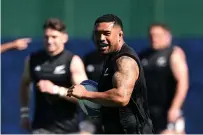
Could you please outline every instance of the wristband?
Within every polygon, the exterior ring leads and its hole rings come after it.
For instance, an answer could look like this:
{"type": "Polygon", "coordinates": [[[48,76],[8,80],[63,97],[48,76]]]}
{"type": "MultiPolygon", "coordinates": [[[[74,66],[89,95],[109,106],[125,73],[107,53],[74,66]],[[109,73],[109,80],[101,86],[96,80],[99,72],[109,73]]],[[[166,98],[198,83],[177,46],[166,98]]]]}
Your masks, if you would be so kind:
{"type": "Polygon", "coordinates": [[[173,123],[168,123],[167,125],[167,129],[170,130],[175,130],[175,124],[173,123]]]}
{"type": "Polygon", "coordinates": [[[58,95],[61,96],[67,96],[67,93],[68,89],[67,88],[61,87],[54,85],[53,88],[53,93],[58,95]]]}
{"type": "Polygon", "coordinates": [[[59,90],[60,91],[58,86],[54,85],[53,88],[53,94],[59,94],[59,90]]]}
{"type": "Polygon", "coordinates": [[[27,113],[22,113],[20,117],[21,118],[29,118],[29,114],[27,113]]]}
{"type": "Polygon", "coordinates": [[[64,88],[65,87],[60,87],[59,94],[61,96],[67,96],[68,89],[64,88]]]}
{"type": "Polygon", "coordinates": [[[185,128],[185,122],[183,117],[181,118],[180,118],[176,121],[175,126],[175,130],[178,132],[184,132],[185,128]]]}
{"type": "Polygon", "coordinates": [[[20,112],[28,112],[29,111],[29,107],[21,107],[20,110],[20,112]]]}

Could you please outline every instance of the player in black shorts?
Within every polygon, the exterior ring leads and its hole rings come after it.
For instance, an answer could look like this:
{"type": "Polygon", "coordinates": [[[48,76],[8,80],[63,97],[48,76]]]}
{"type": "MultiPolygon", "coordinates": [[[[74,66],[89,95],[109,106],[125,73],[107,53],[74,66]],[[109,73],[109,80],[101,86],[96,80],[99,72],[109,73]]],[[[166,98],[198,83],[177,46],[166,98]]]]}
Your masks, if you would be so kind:
{"type": "Polygon", "coordinates": [[[100,17],[95,21],[93,34],[93,38],[96,45],[100,53],[106,58],[101,77],[100,76],[99,84],[98,88],[99,92],[93,92],[87,91],[84,87],[80,85],[76,85],[72,88],[68,90],[69,95],[77,98],[89,100],[102,105],[101,113],[102,117],[102,123],[104,127],[104,133],[112,133],[116,134],[131,133],[152,133],[152,126],[150,118],[148,113],[148,109],[146,97],[146,86],[145,82],[144,73],[138,57],[132,48],[126,44],[123,38],[123,28],[122,21],[116,16],[112,14],[107,14],[100,17]]]}
{"type": "Polygon", "coordinates": [[[30,54],[30,55],[26,60],[20,88],[21,112],[21,124],[22,128],[29,130],[36,134],[59,133],[61,134],[78,132],[78,119],[77,115],[78,113],[77,98],[64,96],[63,90],[58,90],[58,87],[61,86],[67,88],[75,84],[80,84],[82,81],[87,79],[83,63],[79,56],[75,55],[69,51],[65,49],[65,44],[68,40],[68,35],[66,32],[66,26],[60,19],[52,18],[47,20],[43,26],[44,34],[44,47],[46,48],[30,54]],[[30,123],[29,116],[29,110],[28,105],[29,101],[28,94],[29,93],[28,89],[31,82],[34,84],[35,106],[34,116],[32,124],[30,123]],[[44,89],[48,89],[52,92],[48,93],[44,93],[44,89]]]}
{"type": "Polygon", "coordinates": [[[149,34],[151,42],[151,48],[141,52],[139,56],[141,60],[144,69],[148,93],[148,101],[150,109],[151,116],[154,127],[156,133],[169,133],[173,134],[178,133],[184,133],[184,121],[183,121],[181,109],[188,90],[188,71],[186,59],[184,51],[180,47],[171,45],[172,36],[170,30],[166,25],[162,24],[152,24],[149,29],[149,34]]]}

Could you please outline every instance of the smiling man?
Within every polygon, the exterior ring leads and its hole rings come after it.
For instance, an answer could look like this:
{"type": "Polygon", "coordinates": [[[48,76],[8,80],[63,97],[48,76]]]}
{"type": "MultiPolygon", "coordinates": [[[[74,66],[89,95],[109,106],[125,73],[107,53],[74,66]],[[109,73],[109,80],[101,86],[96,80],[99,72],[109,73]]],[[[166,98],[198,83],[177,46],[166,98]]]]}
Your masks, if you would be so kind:
{"type": "Polygon", "coordinates": [[[80,84],[82,81],[87,79],[83,63],[79,56],[75,55],[69,51],[65,49],[65,44],[68,40],[68,35],[66,31],[66,27],[64,23],[60,20],[56,18],[50,18],[45,22],[43,26],[44,34],[44,49],[38,51],[31,54],[28,59],[26,59],[24,70],[20,87],[21,113],[21,124],[22,128],[29,130],[36,134],[45,133],[58,133],[62,134],[69,133],[73,133],[78,131],[77,103],[77,99],[73,97],[68,97],[63,95],[62,91],[57,91],[56,85],[62,87],[67,88],[75,84],[80,84]],[[32,124],[30,123],[29,118],[29,110],[28,106],[29,100],[28,93],[29,85],[33,82],[34,84],[35,106],[34,118],[32,124]],[[47,89],[53,91],[47,94],[43,92],[47,89]]]}
{"type": "Polygon", "coordinates": [[[81,85],[76,85],[71,89],[67,90],[69,95],[77,98],[89,100],[93,102],[101,104],[102,106],[101,112],[102,116],[102,123],[104,126],[104,133],[115,133],[119,134],[128,133],[152,133],[152,126],[150,118],[148,114],[147,102],[146,97],[146,87],[144,75],[142,67],[139,59],[133,49],[126,44],[124,40],[123,26],[122,22],[119,17],[112,14],[107,14],[100,17],[95,21],[93,33],[93,38],[96,45],[100,54],[101,54],[106,58],[102,74],[100,78],[98,89],[99,89],[99,92],[92,92],[88,91],[81,85]]]}

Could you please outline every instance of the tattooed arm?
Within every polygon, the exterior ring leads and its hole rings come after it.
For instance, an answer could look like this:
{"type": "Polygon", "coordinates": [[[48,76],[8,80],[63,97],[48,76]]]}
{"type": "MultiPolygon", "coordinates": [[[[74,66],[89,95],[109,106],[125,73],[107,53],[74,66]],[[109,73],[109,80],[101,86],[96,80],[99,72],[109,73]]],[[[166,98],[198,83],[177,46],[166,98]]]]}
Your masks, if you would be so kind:
{"type": "Polygon", "coordinates": [[[136,62],[133,58],[127,56],[123,56],[119,58],[118,58],[116,62],[116,71],[114,75],[113,76],[112,81],[114,88],[104,92],[95,92],[85,91],[85,93],[82,98],[98,103],[104,106],[126,106],[129,102],[135,83],[136,82],[139,75],[139,68],[136,62]]]}

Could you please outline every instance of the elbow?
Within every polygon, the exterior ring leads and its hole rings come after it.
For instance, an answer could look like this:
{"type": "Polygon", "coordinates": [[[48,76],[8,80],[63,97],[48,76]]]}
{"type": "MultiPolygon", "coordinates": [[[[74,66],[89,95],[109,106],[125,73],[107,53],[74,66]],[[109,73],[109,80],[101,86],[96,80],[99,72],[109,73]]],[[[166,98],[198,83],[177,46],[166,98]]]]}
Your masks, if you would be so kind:
{"type": "Polygon", "coordinates": [[[185,92],[188,91],[189,87],[189,85],[188,81],[183,81],[185,82],[181,81],[183,82],[178,82],[177,85],[177,90],[178,88],[181,92],[185,92]]]}
{"type": "Polygon", "coordinates": [[[117,99],[118,106],[123,107],[127,106],[130,100],[127,98],[121,97],[117,99]]]}

